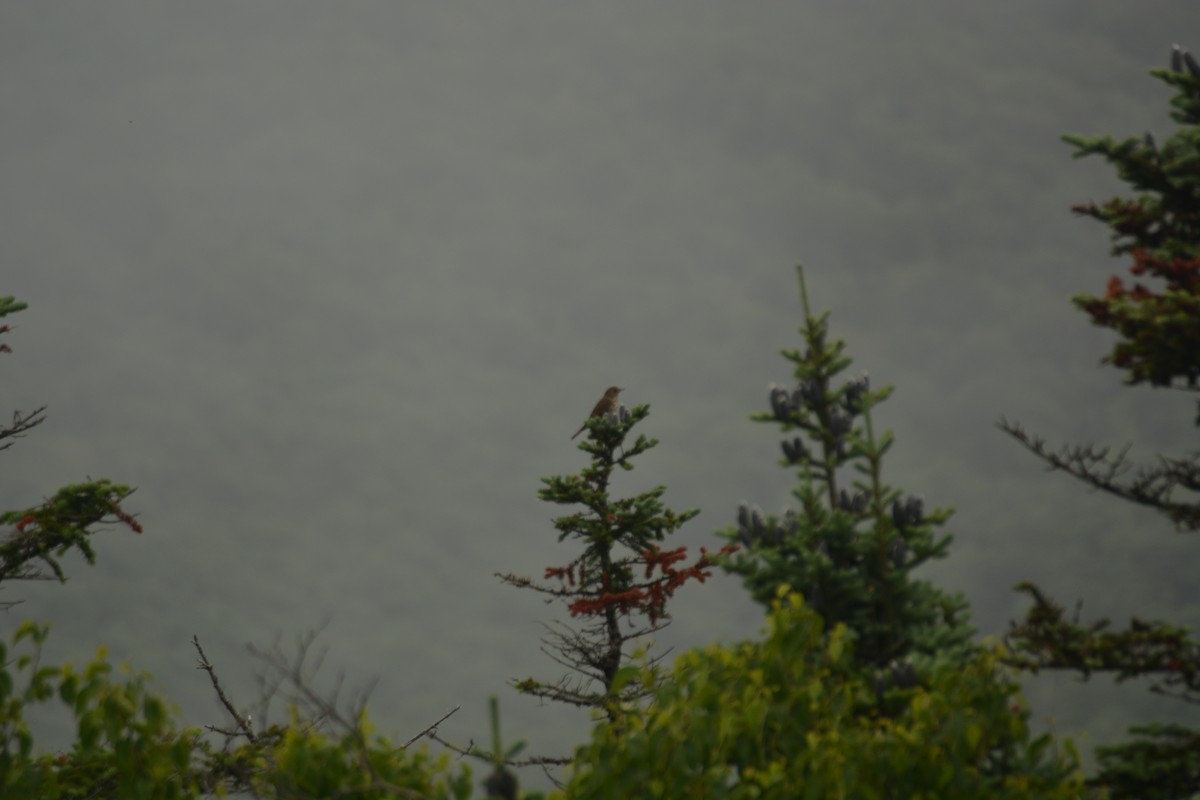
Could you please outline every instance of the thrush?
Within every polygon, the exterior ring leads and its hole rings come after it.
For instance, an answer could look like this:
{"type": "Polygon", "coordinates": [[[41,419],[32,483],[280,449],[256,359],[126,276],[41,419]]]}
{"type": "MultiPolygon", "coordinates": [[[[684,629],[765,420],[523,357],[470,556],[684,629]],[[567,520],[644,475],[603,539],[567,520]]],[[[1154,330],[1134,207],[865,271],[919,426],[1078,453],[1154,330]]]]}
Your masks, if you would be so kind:
{"type": "MultiPolygon", "coordinates": [[[[609,388],[601,399],[597,402],[588,418],[590,419],[616,413],[618,402],[618,397],[623,388],[613,386],[609,388]]],[[[587,428],[586,423],[570,438],[573,440],[587,428]]]]}

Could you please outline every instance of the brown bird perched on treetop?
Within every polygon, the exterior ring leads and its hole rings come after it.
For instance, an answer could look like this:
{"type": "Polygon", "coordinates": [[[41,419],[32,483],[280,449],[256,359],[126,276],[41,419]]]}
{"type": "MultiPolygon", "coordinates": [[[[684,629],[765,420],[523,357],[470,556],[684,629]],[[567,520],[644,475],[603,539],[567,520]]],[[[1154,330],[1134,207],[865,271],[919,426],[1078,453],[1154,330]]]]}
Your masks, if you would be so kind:
{"type": "MultiPolygon", "coordinates": [[[[597,402],[588,418],[590,419],[615,413],[618,402],[618,397],[623,388],[614,386],[609,388],[601,399],[597,402]]],[[[571,438],[572,440],[585,430],[586,430],[586,422],[571,438]]]]}

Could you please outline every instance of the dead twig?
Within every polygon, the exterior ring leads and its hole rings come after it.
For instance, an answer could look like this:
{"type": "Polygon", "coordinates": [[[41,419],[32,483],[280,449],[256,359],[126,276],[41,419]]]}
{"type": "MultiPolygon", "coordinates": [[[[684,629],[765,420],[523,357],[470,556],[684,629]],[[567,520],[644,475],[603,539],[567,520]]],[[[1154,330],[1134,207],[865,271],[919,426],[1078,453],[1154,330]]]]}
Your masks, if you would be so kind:
{"type": "MultiPolygon", "coordinates": [[[[239,713],[235,708],[224,692],[215,673],[214,668],[208,660],[199,641],[198,636],[194,634],[192,642],[199,655],[199,664],[197,668],[207,672],[214,689],[220,701],[237,724],[238,729],[242,732],[251,743],[256,744],[258,740],[252,729],[249,720],[239,713]]],[[[215,728],[210,729],[230,736],[229,732],[219,731],[215,728]]]]}
{"type": "Polygon", "coordinates": [[[397,749],[401,750],[406,749],[415,742],[427,735],[436,733],[437,727],[444,721],[459,710],[462,706],[456,706],[432,724],[428,726],[423,730],[412,737],[397,749]]]}

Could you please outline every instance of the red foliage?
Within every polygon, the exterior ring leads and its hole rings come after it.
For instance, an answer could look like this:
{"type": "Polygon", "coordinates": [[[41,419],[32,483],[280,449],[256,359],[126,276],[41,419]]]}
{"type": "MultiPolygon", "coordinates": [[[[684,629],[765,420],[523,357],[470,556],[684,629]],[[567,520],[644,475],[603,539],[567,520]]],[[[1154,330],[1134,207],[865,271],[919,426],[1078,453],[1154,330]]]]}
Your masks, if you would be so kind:
{"type": "MultiPolygon", "coordinates": [[[[642,551],[632,562],[633,566],[640,565],[645,582],[620,591],[579,589],[577,598],[568,605],[571,616],[598,616],[613,608],[620,614],[643,613],[654,623],[668,616],[665,606],[676,590],[690,580],[705,581],[711,574],[712,562],[705,548],[701,548],[701,555],[692,565],[684,566],[679,564],[687,559],[687,547],[681,547],[668,550],[652,547],[642,551]]],[[[566,567],[551,567],[546,569],[545,575],[575,588],[574,563],[566,567]]],[[[735,544],[726,544],[720,550],[723,555],[731,554],[741,548],[735,544]]]]}
{"type": "Polygon", "coordinates": [[[587,615],[600,615],[608,608],[612,607],[620,613],[624,614],[643,609],[646,595],[645,591],[641,589],[631,589],[624,592],[614,593],[604,593],[594,597],[586,597],[577,599],[569,605],[570,616],[587,615]]]}
{"type": "Polygon", "coordinates": [[[1194,292],[1200,289],[1200,258],[1186,258],[1177,256],[1165,261],[1154,257],[1143,248],[1135,248],[1130,251],[1135,263],[1130,268],[1131,273],[1137,275],[1147,274],[1167,280],[1168,290],[1194,292]]]}
{"type": "Polygon", "coordinates": [[[115,516],[135,532],[139,533],[143,533],[143,527],[134,517],[123,510],[114,502],[110,502],[109,507],[115,516]]]}
{"type": "Polygon", "coordinates": [[[574,581],[574,570],[575,564],[573,563],[565,567],[546,567],[544,577],[548,579],[557,579],[561,581],[565,580],[573,585],[574,581]]]}
{"type": "Polygon", "coordinates": [[[1118,367],[1129,371],[1131,383],[1147,381],[1154,385],[1168,385],[1180,377],[1193,386],[1200,377],[1195,354],[1200,351],[1200,257],[1173,256],[1169,258],[1157,256],[1145,247],[1131,245],[1119,249],[1130,254],[1133,262],[1128,269],[1132,275],[1159,279],[1166,284],[1164,289],[1154,290],[1139,282],[1130,287],[1117,275],[1109,277],[1102,297],[1079,296],[1074,300],[1095,325],[1112,329],[1122,337],[1105,360],[1118,367]]]}

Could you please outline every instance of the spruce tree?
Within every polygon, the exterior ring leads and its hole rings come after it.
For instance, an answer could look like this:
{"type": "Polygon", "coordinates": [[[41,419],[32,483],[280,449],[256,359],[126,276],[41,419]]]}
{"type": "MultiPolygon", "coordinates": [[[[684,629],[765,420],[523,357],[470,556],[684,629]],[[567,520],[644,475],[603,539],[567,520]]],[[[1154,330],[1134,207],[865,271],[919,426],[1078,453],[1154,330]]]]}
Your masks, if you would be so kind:
{"type": "Polygon", "coordinates": [[[804,324],[800,328],[803,349],[783,350],[783,356],[793,365],[795,384],[769,387],[770,411],[753,415],[755,421],[778,426],[784,434],[781,466],[796,472],[800,482],[793,492],[799,505],[773,517],[743,503],[738,510],[738,528],[723,532],[724,537],[741,543],[745,550],[723,560],[727,569],[742,576],[747,588],[758,602],[769,607],[784,584],[798,590],[829,627],[844,623],[852,633],[859,664],[899,674],[906,659],[963,652],[971,635],[965,600],[912,575],[922,564],[945,556],[952,537],[940,530],[952,512],[941,508],[927,509],[923,501],[884,482],[883,458],[894,442],[891,432],[876,432],[872,411],[892,394],[892,387],[871,388],[866,374],[847,378],[851,363],[844,341],[829,338],[829,313],[813,314],[809,303],[802,268],[798,268],[804,324]]]}
{"type": "MultiPolygon", "coordinates": [[[[1200,62],[1177,46],[1172,51],[1171,68],[1150,73],[1172,88],[1171,116],[1179,126],[1159,144],[1151,133],[1119,140],[1108,137],[1064,136],[1079,156],[1101,155],[1135,194],[1074,206],[1076,212],[1104,223],[1110,229],[1114,255],[1128,258],[1132,284],[1117,276],[1110,277],[1103,295],[1078,295],[1072,300],[1096,325],[1113,330],[1119,337],[1104,361],[1125,372],[1127,383],[1195,393],[1200,379],[1200,62]]],[[[1147,677],[1153,692],[1200,704],[1200,644],[1188,628],[1171,623],[1133,618],[1127,628],[1117,631],[1104,619],[1084,624],[1035,585],[1025,582],[1019,588],[1030,595],[1033,604],[1008,635],[1012,663],[1033,671],[1048,669],[1073,671],[1085,678],[1097,673],[1112,674],[1118,681],[1147,677]]],[[[999,425],[1053,469],[1065,471],[1094,489],[1158,510],[1181,532],[1200,531],[1200,453],[1160,457],[1153,465],[1138,465],[1127,458],[1126,451],[1088,445],[1055,448],[1011,421],[999,425]]],[[[1116,798],[1188,798],[1200,794],[1200,732],[1182,725],[1154,723],[1133,727],[1130,742],[1097,749],[1100,770],[1092,782],[1116,798]]],[[[1200,406],[1194,423],[1200,426],[1200,406]]]]}
{"type": "Polygon", "coordinates": [[[649,415],[649,405],[639,405],[629,410],[622,405],[615,414],[590,418],[585,424],[589,436],[577,447],[589,456],[589,463],[577,473],[544,478],[539,496],[543,501],[573,510],[552,520],[559,540],[578,544],[580,552],[565,565],[546,567],[543,582],[511,574],[497,575],[508,584],[537,591],[564,603],[571,618],[579,621],[578,627],[559,623],[544,639],[546,652],[568,671],[551,682],[530,678],[516,682],[517,690],[534,696],[601,711],[609,720],[617,720],[625,707],[651,692],[654,682],[630,663],[629,642],[658,632],[669,620],[667,605],[675,591],[690,579],[705,580],[712,567],[706,552],[688,566],[686,548],[664,548],[666,538],[699,512],[695,510],[677,512],[665,507],[661,499],[667,488],[662,485],[623,499],[613,494],[614,475],[634,469],[633,460],[659,443],[641,434],[628,447],[625,442],[632,429],[649,415]]]}

